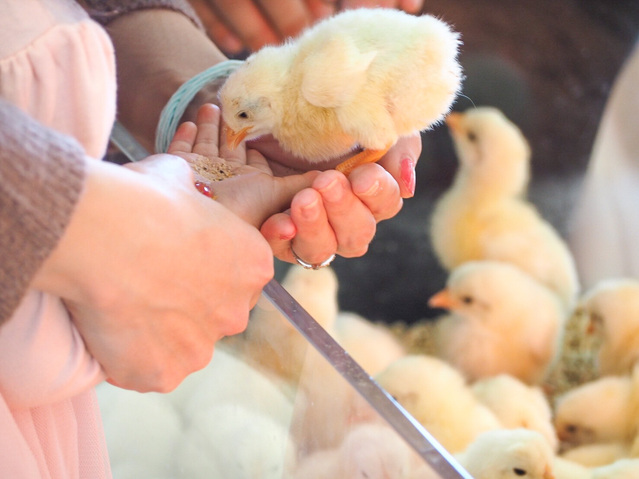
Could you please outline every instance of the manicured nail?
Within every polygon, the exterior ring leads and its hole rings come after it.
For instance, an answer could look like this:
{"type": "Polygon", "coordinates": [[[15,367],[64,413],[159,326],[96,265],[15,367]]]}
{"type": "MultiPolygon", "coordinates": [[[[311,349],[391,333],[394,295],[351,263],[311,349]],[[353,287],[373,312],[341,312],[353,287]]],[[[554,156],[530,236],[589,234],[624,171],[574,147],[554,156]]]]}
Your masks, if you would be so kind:
{"type": "Polygon", "coordinates": [[[401,180],[406,188],[410,192],[410,196],[414,195],[416,183],[415,164],[413,160],[409,158],[404,158],[401,163],[401,170],[400,174],[401,180]]]}
{"type": "Polygon", "coordinates": [[[195,185],[196,189],[201,193],[205,195],[205,196],[212,197],[212,193],[210,187],[204,183],[196,180],[195,185]]]}

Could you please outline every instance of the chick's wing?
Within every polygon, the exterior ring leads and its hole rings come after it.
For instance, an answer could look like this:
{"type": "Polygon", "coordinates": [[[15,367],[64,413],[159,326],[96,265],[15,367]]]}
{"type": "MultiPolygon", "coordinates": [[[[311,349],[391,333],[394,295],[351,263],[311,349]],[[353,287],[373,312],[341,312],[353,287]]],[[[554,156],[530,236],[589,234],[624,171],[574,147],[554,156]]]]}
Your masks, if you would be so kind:
{"type": "Polygon", "coordinates": [[[333,34],[324,44],[309,52],[308,56],[303,60],[301,89],[303,97],[310,103],[316,106],[326,108],[338,108],[349,103],[357,92],[365,83],[367,79],[367,71],[377,54],[375,51],[361,52],[351,37],[341,34],[333,34]]]}

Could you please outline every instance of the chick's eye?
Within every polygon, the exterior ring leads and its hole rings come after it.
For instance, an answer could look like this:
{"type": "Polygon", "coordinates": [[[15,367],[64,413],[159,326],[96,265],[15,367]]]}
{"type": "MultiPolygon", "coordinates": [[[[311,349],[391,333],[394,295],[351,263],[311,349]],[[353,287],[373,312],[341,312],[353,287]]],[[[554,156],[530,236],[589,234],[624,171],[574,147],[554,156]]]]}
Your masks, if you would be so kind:
{"type": "Polygon", "coordinates": [[[248,119],[249,116],[247,112],[245,111],[241,111],[237,113],[237,117],[241,119],[248,119]]]}
{"type": "Polygon", "coordinates": [[[473,298],[470,296],[463,296],[462,295],[461,300],[464,304],[469,305],[473,303],[473,298]]]}
{"type": "Polygon", "coordinates": [[[475,142],[477,139],[477,135],[472,131],[468,131],[467,134],[467,139],[471,142],[475,142]]]}
{"type": "Polygon", "coordinates": [[[513,471],[517,476],[524,476],[527,474],[526,470],[519,468],[514,468],[513,471]]]}
{"type": "Polygon", "coordinates": [[[578,428],[576,425],[572,424],[567,424],[564,429],[565,429],[565,432],[569,434],[575,434],[578,432],[578,428]]]}

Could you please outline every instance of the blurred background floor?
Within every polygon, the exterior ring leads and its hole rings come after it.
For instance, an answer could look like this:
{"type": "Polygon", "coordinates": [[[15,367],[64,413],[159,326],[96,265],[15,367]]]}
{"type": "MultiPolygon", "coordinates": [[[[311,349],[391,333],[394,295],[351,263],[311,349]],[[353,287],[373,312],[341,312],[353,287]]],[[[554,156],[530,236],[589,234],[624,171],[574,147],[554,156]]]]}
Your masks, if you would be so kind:
{"type": "MultiPolygon", "coordinates": [[[[532,147],[530,198],[544,216],[565,236],[568,226],[568,219],[579,191],[603,109],[615,78],[639,36],[639,2],[632,0],[618,1],[590,0],[426,0],[425,13],[433,14],[452,24],[461,34],[463,42],[460,59],[465,71],[463,94],[454,106],[454,110],[465,110],[475,104],[496,106],[521,128],[532,147]]],[[[423,134],[423,152],[417,167],[417,189],[415,197],[406,201],[399,215],[380,224],[375,238],[365,257],[352,259],[338,258],[333,264],[340,282],[339,300],[341,309],[357,312],[375,321],[412,323],[439,314],[427,306],[428,298],[445,285],[446,276],[433,254],[427,232],[431,212],[436,200],[451,184],[457,164],[446,126],[441,125],[423,134]]],[[[276,269],[278,278],[282,276],[288,265],[279,262],[276,269]]]]}

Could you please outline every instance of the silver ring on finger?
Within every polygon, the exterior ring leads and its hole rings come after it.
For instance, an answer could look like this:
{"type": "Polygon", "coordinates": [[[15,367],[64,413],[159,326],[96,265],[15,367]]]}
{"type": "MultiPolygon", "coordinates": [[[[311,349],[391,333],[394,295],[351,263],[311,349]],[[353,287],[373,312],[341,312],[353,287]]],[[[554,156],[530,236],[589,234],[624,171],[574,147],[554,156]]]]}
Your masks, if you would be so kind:
{"type": "Polygon", "coordinates": [[[320,263],[315,264],[309,263],[300,258],[291,246],[291,252],[296,262],[305,269],[317,270],[328,266],[332,263],[336,256],[334,253],[329,258],[324,261],[320,263]]]}

